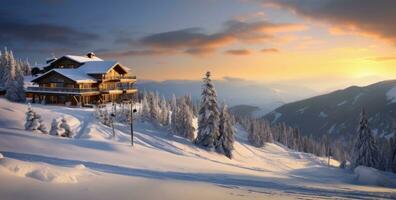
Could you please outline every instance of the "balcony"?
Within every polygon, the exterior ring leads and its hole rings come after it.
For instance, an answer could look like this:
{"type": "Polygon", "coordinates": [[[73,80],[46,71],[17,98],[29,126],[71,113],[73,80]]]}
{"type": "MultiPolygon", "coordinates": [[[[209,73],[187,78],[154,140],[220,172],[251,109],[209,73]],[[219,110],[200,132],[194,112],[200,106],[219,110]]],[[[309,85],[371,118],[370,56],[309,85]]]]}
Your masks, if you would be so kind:
{"type": "Polygon", "coordinates": [[[45,93],[64,94],[88,94],[86,93],[94,94],[98,94],[100,93],[97,88],[70,88],[52,87],[27,87],[26,92],[41,93],[45,93]]]}
{"type": "Polygon", "coordinates": [[[117,76],[111,75],[103,75],[102,78],[103,81],[113,81],[128,80],[136,80],[136,76],[126,75],[115,75],[117,76]]]}
{"type": "Polygon", "coordinates": [[[101,93],[108,94],[120,94],[125,93],[130,94],[138,92],[136,91],[138,90],[134,87],[126,87],[118,86],[116,87],[102,88],[100,89],[101,93]]]}

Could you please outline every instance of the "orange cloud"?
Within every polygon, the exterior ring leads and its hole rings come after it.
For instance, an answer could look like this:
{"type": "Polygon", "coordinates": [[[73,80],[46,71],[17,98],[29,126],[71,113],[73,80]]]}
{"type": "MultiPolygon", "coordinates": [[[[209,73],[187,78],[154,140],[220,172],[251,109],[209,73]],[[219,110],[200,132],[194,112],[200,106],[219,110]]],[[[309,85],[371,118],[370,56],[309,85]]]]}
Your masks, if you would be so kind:
{"type": "Polygon", "coordinates": [[[280,51],[278,49],[274,48],[266,48],[259,50],[263,53],[277,53],[280,51]]]}
{"type": "Polygon", "coordinates": [[[248,50],[244,49],[232,49],[234,50],[229,50],[225,51],[226,54],[235,55],[248,55],[252,53],[248,50]]]}
{"type": "Polygon", "coordinates": [[[138,41],[141,44],[156,49],[176,49],[180,51],[192,54],[198,54],[209,53],[237,42],[244,43],[258,43],[275,39],[275,33],[292,32],[301,31],[306,29],[305,25],[285,23],[273,23],[266,21],[261,21],[249,22],[233,20],[225,22],[223,30],[216,33],[207,34],[200,28],[191,28],[158,33],[149,35],[142,38],[138,41]]]}
{"type": "Polygon", "coordinates": [[[171,50],[158,50],[150,49],[148,50],[133,50],[119,51],[111,52],[111,51],[97,54],[104,58],[125,57],[136,56],[145,56],[164,55],[168,55],[178,53],[177,51],[171,50]]]}
{"type": "Polygon", "coordinates": [[[394,24],[394,19],[396,19],[396,1],[390,0],[347,0],[323,0],[319,1],[305,0],[262,0],[265,5],[273,5],[290,10],[299,15],[314,20],[324,22],[333,26],[330,31],[334,34],[340,34],[351,33],[374,37],[378,39],[385,40],[395,45],[396,45],[396,27],[394,24]]]}

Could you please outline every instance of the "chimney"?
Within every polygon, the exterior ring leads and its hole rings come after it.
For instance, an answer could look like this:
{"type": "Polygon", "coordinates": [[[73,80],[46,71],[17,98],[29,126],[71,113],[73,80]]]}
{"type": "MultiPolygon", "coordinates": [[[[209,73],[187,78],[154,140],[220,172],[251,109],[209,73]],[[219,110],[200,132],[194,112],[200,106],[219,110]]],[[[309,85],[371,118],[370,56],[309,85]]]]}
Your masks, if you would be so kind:
{"type": "Polygon", "coordinates": [[[93,52],[90,52],[85,55],[89,58],[91,58],[95,57],[95,54],[93,52]]]}

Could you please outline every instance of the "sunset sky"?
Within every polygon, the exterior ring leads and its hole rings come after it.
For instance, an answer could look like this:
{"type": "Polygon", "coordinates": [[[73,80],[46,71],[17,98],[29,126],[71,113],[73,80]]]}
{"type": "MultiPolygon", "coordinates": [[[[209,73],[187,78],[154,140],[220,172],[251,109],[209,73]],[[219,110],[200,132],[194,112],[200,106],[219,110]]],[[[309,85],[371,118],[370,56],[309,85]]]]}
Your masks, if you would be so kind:
{"type": "Polygon", "coordinates": [[[396,47],[396,1],[390,0],[277,0],[193,0],[91,1],[63,0],[44,0],[38,1],[6,0],[1,2],[0,13],[0,45],[9,47],[19,58],[27,58],[32,62],[43,63],[47,57],[69,54],[83,54],[92,51],[102,58],[118,60],[123,64],[131,67],[140,79],[166,80],[171,79],[184,79],[193,80],[201,78],[206,70],[211,70],[216,79],[228,77],[266,83],[275,82],[299,85],[322,91],[355,84],[363,85],[386,79],[396,79],[396,47]]]}

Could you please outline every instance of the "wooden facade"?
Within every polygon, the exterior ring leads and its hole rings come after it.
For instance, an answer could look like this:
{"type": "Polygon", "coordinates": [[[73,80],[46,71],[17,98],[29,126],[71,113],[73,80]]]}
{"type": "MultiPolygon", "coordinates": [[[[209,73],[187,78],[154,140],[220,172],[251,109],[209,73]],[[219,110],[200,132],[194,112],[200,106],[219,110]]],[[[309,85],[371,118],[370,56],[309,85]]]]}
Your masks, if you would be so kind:
{"type": "Polygon", "coordinates": [[[47,72],[31,81],[38,87],[29,87],[26,91],[31,98],[33,103],[41,102],[49,104],[83,105],[118,101],[122,99],[127,99],[132,98],[137,91],[134,86],[137,77],[131,75],[129,71],[124,68],[121,64],[117,63],[113,65],[105,66],[100,66],[101,62],[97,62],[98,66],[106,70],[100,73],[96,70],[92,73],[81,70],[86,62],[79,62],[64,56],[52,62],[44,69],[47,72]]]}

